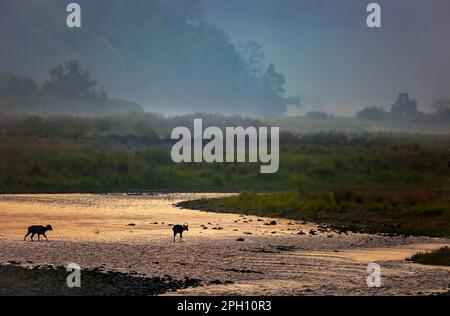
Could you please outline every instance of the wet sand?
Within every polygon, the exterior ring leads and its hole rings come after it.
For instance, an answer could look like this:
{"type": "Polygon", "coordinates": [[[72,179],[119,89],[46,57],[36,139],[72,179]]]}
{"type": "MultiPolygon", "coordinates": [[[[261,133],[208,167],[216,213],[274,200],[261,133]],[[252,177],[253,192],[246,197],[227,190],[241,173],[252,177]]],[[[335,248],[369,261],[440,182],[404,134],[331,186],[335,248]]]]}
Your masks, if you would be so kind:
{"type": "Polygon", "coordinates": [[[204,286],[179,290],[174,295],[419,295],[447,290],[450,282],[450,268],[417,265],[403,260],[416,252],[427,250],[450,244],[450,239],[419,237],[391,237],[362,234],[338,234],[334,232],[319,232],[314,237],[307,233],[312,229],[318,230],[315,224],[279,219],[276,225],[266,225],[274,219],[240,215],[204,212],[181,209],[173,206],[182,200],[221,196],[225,194],[184,194],[132,195],[121,194],[113,195],[0,195],[0,219],[2,226],[0,233],[0,263],[19,261],[26,266],[56,265],[61,267],[74,262],[86,269],[100,267],[104,270],[122,272],[136,272],[148,277],[169,276],[180,279],[187,277],[202,280],[204,286]],[[27,226],[52,224],[54,231],[48,233],[49,242],[39,242],[23,241],[27,226]],[[381,266],[382,287],[375,289],[367,287],[367,265],[373,261],[381,266]],[[173,243],[171,225],[188,223],[190,228],[183,243],[173,243]],[[228,281],[234,284],[210,284],[228,281]],[[307,235],[297,235],[301,230],[307,235]]]}

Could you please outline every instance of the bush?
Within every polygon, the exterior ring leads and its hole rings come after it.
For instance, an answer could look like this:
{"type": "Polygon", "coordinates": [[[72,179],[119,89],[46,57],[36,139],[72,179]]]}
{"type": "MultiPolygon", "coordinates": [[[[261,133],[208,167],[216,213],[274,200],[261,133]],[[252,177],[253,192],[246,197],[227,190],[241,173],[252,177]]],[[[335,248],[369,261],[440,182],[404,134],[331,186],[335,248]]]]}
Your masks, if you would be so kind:
{"type": "Polygon", "coordinates": [[[420,252],[415,254],[411,257],[406,260],[411,261],[417,263],[428,265],[437,265],[450,266],[450,248],[448,247],[444,247],[439,249],[424,253],[425,252],[420,252]]]}
{"type": "Polygon", "coordinates": [[[310,119],[315,120],[323,120],[329,118],[329,114],[328,114],[324,112],[318,111],[311,111],[307,113],[306,112],[306,116],[310,119]]]}
{"type": "Polygon", "coordinates": [[[365,108],[364,109],[358,112],[357,113],[357,118],[364,120],[381,120],[386,119],[387,115],[387,112],[382,109],[384,108],[373,106],[365,108]]]}

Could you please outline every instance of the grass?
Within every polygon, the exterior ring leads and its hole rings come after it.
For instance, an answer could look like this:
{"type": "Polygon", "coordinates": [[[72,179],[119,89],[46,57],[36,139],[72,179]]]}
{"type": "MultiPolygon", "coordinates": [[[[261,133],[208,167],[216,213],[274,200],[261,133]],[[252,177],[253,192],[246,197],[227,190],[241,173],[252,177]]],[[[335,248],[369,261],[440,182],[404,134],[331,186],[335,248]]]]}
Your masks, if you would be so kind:
{"type": "Polygon", "coordinates": [[[393,119],[370,121],[362,120],[352,117],[332,117],[321,120],[316,120],[305,117],[282,117],[280,118],[273,118],[268,121],[285,129],[303,133],[315,133],[323,131],[330,131],[357,132],[365,131],[370,132],[383,132],[406,133],[439,134],[450,134],[450,125],[448,122],[425,119],[417,120],[391,120],[393,119]]]}
{"type": "Polygon", "coordinates": [[[409,235],[444,236],[450,236],[450,195],[447,191],[413,190],[383,190],[357,191],[347,190],[325,191],[300,191],[293,192],[256,194],[258,193],[243,193],[237,196],[215,199],[206,199],[183,202],[179,206],[195,209],[236,213],[261,216],[276,217],[325,223],[355,231],[375,233],[391,233],[409,235]]]}
{"type": "Polygon", "coordinates": [[[416,263],[427,265],[429,265],[450,266],[450,248],[448,247],[442,247],[442,248],[428,252],[420,252],[415,254],[411,257],[406,260],[416,263]]]}
{"type": "Polygon", "coordinates": [[[357,136],[350,138],[344,135],[328,134],[310,135],[281,144],[280,169],[277,174],[260,174],[260,164],[220,164],[174,164],[170,156],[170,147],[152,145],[151,141],[136,137],[95,134],[91,139],[96,140],[85,143],[85,136],[76,139],[63,137],[54,138],[36,137],[0,137],[0,193],[112,192],[161,190],[172,191],[290,191],[305,188],[309,190],[334,190],[339,187],[351,190],[381,189],[407,189],[450,188],[450,170],[448,166],[448,147],[430,142],[416,143],[396,137],[357,136]]]}

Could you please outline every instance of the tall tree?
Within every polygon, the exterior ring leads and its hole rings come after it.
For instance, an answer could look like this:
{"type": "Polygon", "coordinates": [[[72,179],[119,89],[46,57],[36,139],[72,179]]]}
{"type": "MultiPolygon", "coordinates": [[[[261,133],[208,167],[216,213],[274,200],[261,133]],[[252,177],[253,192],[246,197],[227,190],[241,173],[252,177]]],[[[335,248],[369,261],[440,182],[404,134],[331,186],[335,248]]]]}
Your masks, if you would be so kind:
{"type": "Polygon", "coordinates": [[[450,110],[450,99],[448,98],[442,98],[435,100],[432,105],[432,107],[437,113],[441,113],[446,112],[450,110]]]}
{"type": "Polygon", "coordinates": [[[246,41],[244,42],[240,42],[236,44],[237,51],[241,58],[245,68],[249,73],[258,78],[262,77],[264,73],[265,63],[265,54],[263,48],[261,44],[255,41],[246,41]]]}
{"type": "Polygon", "coordinates": [[[285,92],[284,86],[286,82],[285,78],[283,74],[276,71],[275,66],[271,63],[267,69],[265,76],[265,82],[267,86],[268,87],[278,95],[283,96],[285,92]]]}
{"type": "Polygon", "coordinates": [[[417,108],[417,100],[413,99],[410,98],[408,93],[400,93],[397,98],[396,102],[392,105],[391,110],[391,112],[396,113],[402,115],[406,115],[410,116],[415,115],[418,113],[417,108]]]}

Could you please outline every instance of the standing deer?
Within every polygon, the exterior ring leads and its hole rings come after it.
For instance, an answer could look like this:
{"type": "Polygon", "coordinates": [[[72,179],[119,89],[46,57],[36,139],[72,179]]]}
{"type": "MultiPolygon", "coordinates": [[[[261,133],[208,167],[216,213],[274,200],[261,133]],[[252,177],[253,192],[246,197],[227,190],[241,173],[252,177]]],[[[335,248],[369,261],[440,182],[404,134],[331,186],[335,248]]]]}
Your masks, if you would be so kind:
{"type": "Polygon", "coordinates": [[[174,227],[173,225],[173,230],[174,236],[173,240],[175,243],[175,238],[177,234],[180,234],[180,242],[184,241],[183,240],[183,235],[182,237],[183,231],[188,231],[188,225],[175,225],[174,227]]]}
{"type": "Polygon", "coordinates": [[[40,235],[43,235],[46,239],[48,242],[48,239],[45,233],[48,231],[52,231],[53,230],[51,225],[47,225],[46,227],[44,226],[30,226],[28,229],[28,233],[25,235],[24,240],[25,241],[27,237],[31,234],[31,241],[33,241],[33,237],[34,237],[36,233],[38,235],[38,239],[40,242],[40,235]]]}

